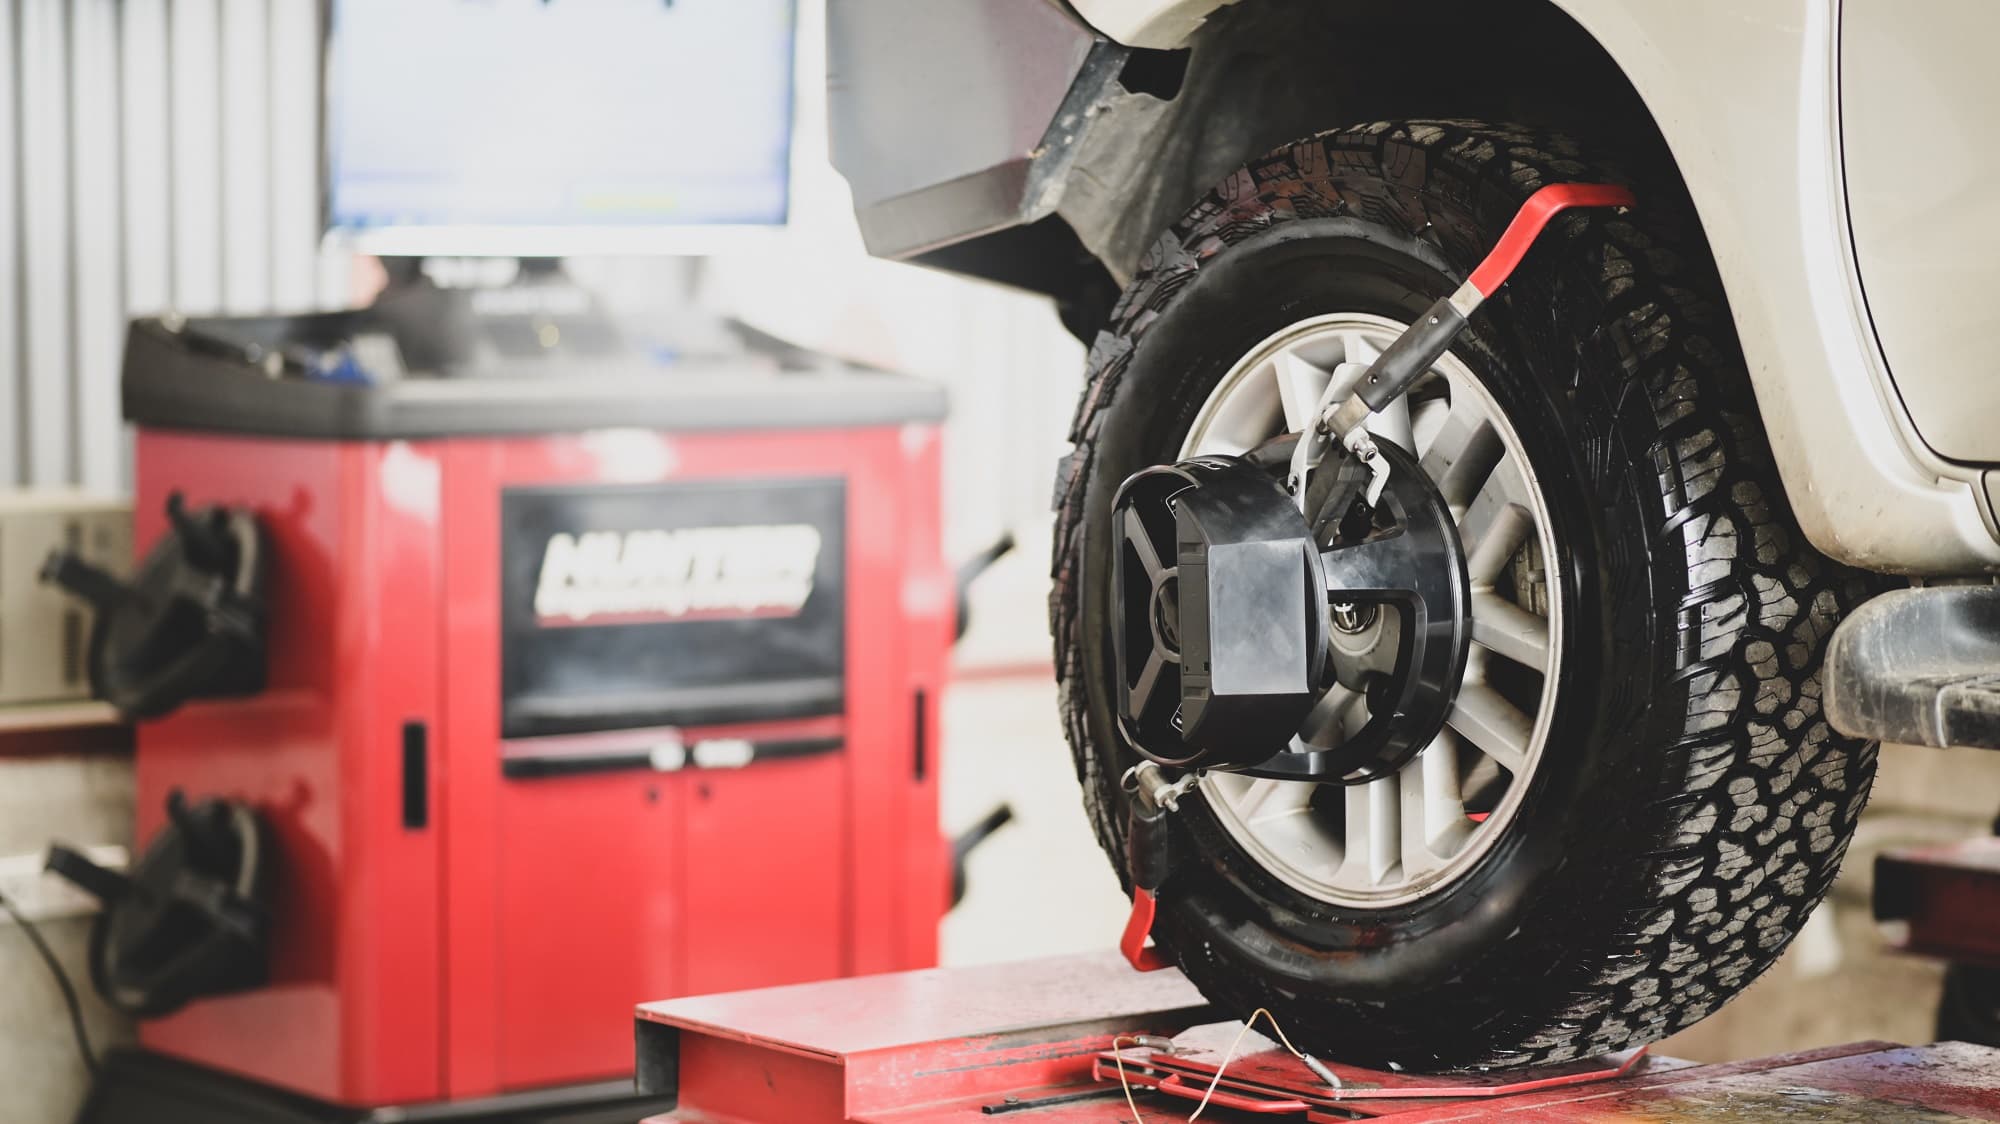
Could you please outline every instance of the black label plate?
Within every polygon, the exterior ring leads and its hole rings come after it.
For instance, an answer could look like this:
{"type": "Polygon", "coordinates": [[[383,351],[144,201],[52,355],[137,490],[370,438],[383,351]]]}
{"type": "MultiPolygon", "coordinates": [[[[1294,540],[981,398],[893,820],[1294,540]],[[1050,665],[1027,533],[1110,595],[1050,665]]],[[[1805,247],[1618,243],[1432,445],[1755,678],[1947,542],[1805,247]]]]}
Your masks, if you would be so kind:
{"type": "Polygon", "coordinates": [[[836,478],[507,489],[502,493],[502,734],[507,738],[664,725],[701,725],[834,714],[844,709],[845,483],[836,478]]]}

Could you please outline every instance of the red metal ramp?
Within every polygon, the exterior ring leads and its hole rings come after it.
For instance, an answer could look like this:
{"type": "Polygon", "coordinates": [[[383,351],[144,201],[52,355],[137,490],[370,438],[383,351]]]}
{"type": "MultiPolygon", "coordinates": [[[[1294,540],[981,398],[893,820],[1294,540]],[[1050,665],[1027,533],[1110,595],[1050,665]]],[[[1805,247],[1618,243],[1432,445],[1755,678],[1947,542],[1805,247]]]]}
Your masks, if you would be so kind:
{"type": "MultiPolygon", "coordinates": [[[[1000,965],[910,972],[647,1004],[638,1010],[637,1041],[641,1092],[678,1094],[678,1109],[648,1124],[1108,1124],[1133,1120],[1119,1066],[1143,1121],[1169,1124],[1189,1118],[1241,1025],[1218,1025],[1199,995],[1177,972],[1135,973],[1114,953],[1000,965]]],[[[1391,1116],[1400,1124],[1503,1118],[1527,1122],[1633,1120],[2000,1121],[2000,1051],[1955,1043],[1911,1048],[1872,1042],[1725,1065],[1696,1066],[1668,1059],[1619,1056],[1564,1067],[1438,1078],[1325,1063],[1341,1085],[1337,1090],[1271,1041],[1246,1034],[1202,1119],[1283,1121],[1313,1124],[1391,1116]]]]}

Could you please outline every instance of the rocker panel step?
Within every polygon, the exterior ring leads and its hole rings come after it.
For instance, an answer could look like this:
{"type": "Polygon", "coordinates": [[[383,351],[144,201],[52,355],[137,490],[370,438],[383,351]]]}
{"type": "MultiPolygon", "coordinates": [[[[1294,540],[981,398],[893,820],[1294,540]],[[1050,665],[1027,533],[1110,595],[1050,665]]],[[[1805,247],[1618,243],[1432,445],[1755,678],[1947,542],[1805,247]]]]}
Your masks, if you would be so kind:
{"type": "Polygon", "coordinates": [[[1947,586],[1891,591],[1864,603],[1837,628],[1826,657],[1825,697],[1828,719],[1841,733],[1896,743],[2000,749],[2000,586],[1947,586]]]}

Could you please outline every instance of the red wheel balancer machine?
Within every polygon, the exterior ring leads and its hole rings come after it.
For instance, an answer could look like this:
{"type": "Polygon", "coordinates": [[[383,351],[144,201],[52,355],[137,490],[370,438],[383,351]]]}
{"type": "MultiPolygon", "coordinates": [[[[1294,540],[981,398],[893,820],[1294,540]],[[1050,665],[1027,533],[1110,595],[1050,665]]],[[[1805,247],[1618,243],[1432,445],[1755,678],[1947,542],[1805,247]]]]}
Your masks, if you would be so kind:
{"type": "Polygon", "coordinates": [[[897,375],[671,367],[619,374],[567,368],[561,378],[410,378],[374,384],[296,374],[278,338],[341,336],[343,314],[290,321],[136,322],[127,345],[124,408],[137,427],[135,533],[141,552],[168,532],[167,506],[252,512],[262,530],[267,658],[262,689],[245,697],[198,699],[137,730],[138,839],[161,831],[170,794],[245,802],[261,817],[270,848],[267,982],[142,1022],[140,1067],[190,1063],[335,1106],[407,1106],[519,1095],[541,1102],[556,1085],[630,1094],[634,1001],[930,966],[949,892],[949,850],[939,831],[934,745],[956,598],[939,528],[941,390],[897,375]]]}

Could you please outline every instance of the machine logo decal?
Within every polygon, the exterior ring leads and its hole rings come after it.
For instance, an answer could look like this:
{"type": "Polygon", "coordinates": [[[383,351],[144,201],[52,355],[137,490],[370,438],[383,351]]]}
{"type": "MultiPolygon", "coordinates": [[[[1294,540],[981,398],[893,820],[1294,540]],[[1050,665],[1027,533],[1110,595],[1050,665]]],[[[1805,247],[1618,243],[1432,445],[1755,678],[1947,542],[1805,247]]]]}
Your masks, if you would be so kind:
{"type": "Polygon", "coordinates": [[[814,589],[822,545],[821,530],[807,523],[788,523],[620,531],[558,532],[548,536],[536,584],[534,607],[538,625],[550,627],[679,620],[797,616],[814,589]]]}
{"type": "Polygon", "coordinates": [[[640,728],[699,727],[840,714],[845,704],[848,543],[846,482],[838,476],[668,481],[654,484],[598,483],[505,488],[501,496],[501,713],[503,737],[526,738],[640,728]]]}

